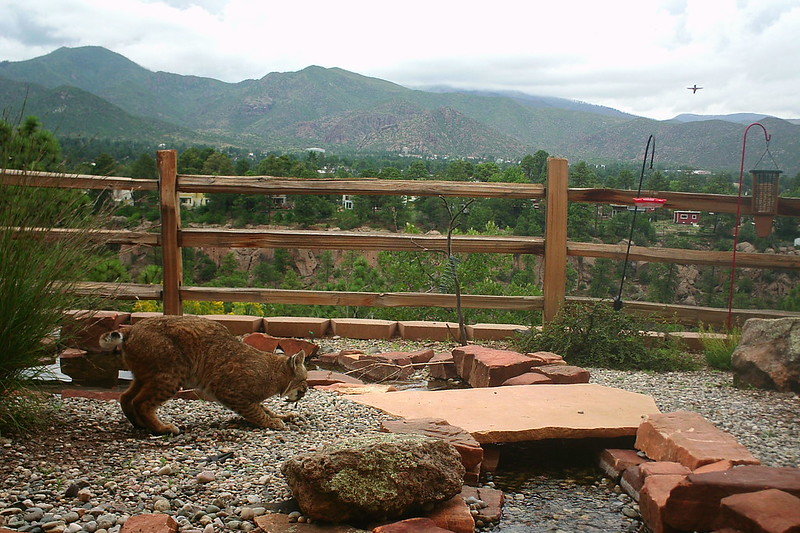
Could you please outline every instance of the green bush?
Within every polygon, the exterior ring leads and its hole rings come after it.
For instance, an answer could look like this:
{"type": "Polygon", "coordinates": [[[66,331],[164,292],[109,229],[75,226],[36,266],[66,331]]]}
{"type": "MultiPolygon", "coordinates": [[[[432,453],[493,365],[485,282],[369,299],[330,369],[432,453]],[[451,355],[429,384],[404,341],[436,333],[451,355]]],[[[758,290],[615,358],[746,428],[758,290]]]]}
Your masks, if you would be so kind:
{"type": "MultiPolygon", "coordinates": [[[[98,261],[101,244],[92,229],[101,227],[94,209],[83,191],[50,189],[22,186],[0,185],[0,434],[15,430],[30,429],[35,422],[47,422],[43,415],[48,409],[47,395],[36,394],[35,387],[36,368],[53,351],[41,341],[60,329],[66,310],[78,308],[97,308],[97,297],[75,294],[74,283],[86,278],[98,261]],[[50,228],[70,228],[74,231],[57,240],[45,239],[50,228]]],[[[0,120],[0,157],[10,167],[49,170],[51,165],[42,165],[42,161],[59,160],[49,151],[57,150],[57,143],[30,118],[23,126],[15,127],[0,120]]]]}
{"type": "Polygon", "coordinates": [[[609,303],[602,302],[594,304],[567,303],[553,321],[546,325],[541,331],[534,330],[518,337],[518,348],[526,352],[551,351],[564,357],[567,362],[573,365],[617,369],[666,371],[695,369],[698,365],[689,355],[682,352],[670,341],[645,337],[644,331],[655,329],[656,324],[646,323],[627,313],[615,311],[609,303]]]}
{"type": "Polygon", "coordinates": [[[730,370],[732,367],[732,355],[741,340],[741,328],[733,328],[724,339],[710,334],[715,333],[709,328],[700,327],[700,339],[703,346],[703,354],[706,362],[710,367],[721,370],[730,370]]]}

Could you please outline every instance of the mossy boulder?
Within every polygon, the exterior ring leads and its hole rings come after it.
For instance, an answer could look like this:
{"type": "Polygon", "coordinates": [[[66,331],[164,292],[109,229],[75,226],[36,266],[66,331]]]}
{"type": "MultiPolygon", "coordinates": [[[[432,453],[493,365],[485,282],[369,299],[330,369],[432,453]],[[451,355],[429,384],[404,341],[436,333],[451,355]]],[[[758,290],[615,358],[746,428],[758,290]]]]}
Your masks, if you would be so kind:
{"type": "Polygon", "coordinates": [[[296,456],[284,463],[282,470],[303,513],[317,520],[361,524],[392,519],[409,515],[451,498],[461,491],[465,471],[458,452],[453,446],[443,440],[417,435],[376,433],[355,438],[346,439],[315,452],[296,456]]]}

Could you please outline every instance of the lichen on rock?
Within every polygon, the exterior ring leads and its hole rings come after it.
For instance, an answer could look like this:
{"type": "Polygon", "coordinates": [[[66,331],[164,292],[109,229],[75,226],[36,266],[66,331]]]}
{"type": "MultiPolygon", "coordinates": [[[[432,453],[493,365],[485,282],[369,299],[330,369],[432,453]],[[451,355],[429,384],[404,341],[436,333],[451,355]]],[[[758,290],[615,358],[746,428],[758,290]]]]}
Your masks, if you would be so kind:
{"type": "Polygon", "coordinates": [[[458,452],[453,446],[443,440],[417,435],[376,433],[340,441],[315,452],[297,456],[284,463],[282,470],[300,507],[307,516],[323,521],[359,523],[402,517],[428,505],[447,500],[460,492],[465,471],[458,452]]]}

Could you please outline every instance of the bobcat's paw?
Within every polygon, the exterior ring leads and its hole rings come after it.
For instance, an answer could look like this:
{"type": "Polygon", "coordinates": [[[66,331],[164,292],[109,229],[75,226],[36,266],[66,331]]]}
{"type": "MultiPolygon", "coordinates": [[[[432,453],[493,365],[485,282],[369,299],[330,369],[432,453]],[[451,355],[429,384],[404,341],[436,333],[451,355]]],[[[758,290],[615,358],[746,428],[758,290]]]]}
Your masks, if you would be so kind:
{"type": "Polygon", "coordinates": [[[272,429],[281,430],[287,429],[285,423],[279,418],[272,418],[266,423],[265,427],[272,429]]]}
{"type": "Polygon", "coordinates": [[[152,430],[152,433],[156,435],[180,435],[180,429],[173,424],[168,424],[157,430],[152,430]]]}
{"type": "Polygon", "coordinates": [[[278,418],[283,421],[290,421],[295,420],[298,416],[298,414],[294,413],[286,413],[288,414],[276,415],[276,418],[278,418]]]}

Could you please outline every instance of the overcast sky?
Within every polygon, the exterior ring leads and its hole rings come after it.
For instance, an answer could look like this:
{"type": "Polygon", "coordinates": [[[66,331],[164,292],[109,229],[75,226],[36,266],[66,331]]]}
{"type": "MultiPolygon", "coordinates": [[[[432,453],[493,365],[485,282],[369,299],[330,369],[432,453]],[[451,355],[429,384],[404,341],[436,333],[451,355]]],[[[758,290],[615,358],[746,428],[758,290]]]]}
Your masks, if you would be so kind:
{"type": "Polygon", "coordinates": [[[399,2],[346,0],[331,1],[209,0],[0,0],[0,59],[17,61],[39,56],[61,46],[100,45],[122,54],[148,69],[212,77],[231,82],[260,77],[271,71],[294,71],[310,65],[333,66],[411,86],[448,85],[464,88],[513,89],[535,94],[576,99],[662,120],[680,113],[718,114],[740,112],[755,112],[800,119],[800,0],[564,0],[536,1],[404,0],[399,2]],[[685,88],[696,84],[705,88],[694,94],[685,88]]]}

